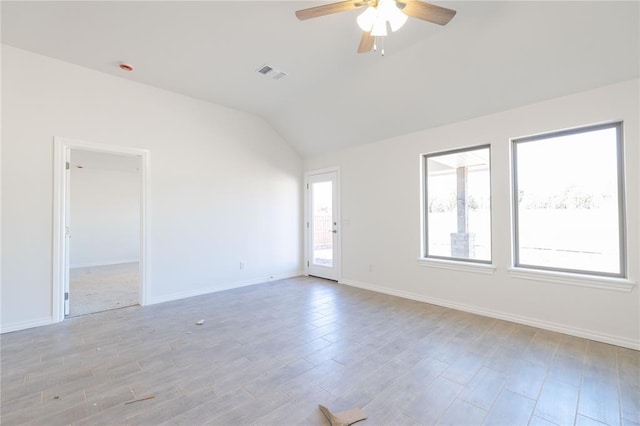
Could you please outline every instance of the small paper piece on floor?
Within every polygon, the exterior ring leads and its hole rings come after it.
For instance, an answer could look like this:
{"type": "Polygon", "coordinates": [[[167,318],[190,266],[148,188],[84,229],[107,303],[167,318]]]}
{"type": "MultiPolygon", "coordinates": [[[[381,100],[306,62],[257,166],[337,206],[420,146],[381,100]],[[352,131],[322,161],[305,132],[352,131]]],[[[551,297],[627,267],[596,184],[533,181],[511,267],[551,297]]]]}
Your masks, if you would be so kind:
{"type": "Polygon", "coordinates": [[[348,426],[350,425],[366,419],[366,414],[359,408],[355,408],[344,411],[338,413],[334,413],[326,407],[322,405],[318,405],[320,410],[330,422],[331,426],[348,426]]]}
{"type": "Polygon", "coordinates": [[[204,323],[204,319],[201,319],[199,320],[194,324],[199,325],[203,325],[204,323]]]}
{"type": "Polygon", "coordinates": [[[155,395],[147,395],[147,396],[139,398],[134,400],[128,401],[124,403],[125,405],[134,403],[147,400],[154,398],[155,398],[155,395]]]}

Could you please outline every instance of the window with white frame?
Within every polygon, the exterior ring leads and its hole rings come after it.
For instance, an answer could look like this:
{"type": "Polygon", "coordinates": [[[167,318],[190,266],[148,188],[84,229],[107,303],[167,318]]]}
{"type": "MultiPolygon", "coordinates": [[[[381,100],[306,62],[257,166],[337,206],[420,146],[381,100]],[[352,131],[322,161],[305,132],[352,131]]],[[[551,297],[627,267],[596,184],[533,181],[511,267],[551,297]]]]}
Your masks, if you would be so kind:
{"type": "Polygon", "coordinates": [[[626,277],[626,270],[622,122],[581,128],[512,140],[513,182],[514,266],[519,267],[618,277],[626,277]]]}
{"type": "Polygon", "coordinates": [[[428,258],[456,260],[487,263],[491,263],[491,191],[490,168],[490,146],[483,146],[424,155],[424,231],[424,256],[428,258]]]}

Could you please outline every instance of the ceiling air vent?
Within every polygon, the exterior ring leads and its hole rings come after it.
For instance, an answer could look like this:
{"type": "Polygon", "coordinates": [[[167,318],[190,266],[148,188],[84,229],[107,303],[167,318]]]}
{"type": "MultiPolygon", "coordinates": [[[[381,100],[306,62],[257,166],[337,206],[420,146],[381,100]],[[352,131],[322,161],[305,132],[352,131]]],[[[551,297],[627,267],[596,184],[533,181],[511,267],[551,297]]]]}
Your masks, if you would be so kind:
{"type": "Polygon", "coordinates": [[[271,79],[278,80],[284,78],[287,74],[268,65],[264,65],[257,69],[258,73],[271,78],[271,79]]]}
{"type": "Polygon", "coordinates": [[[266,75],[273,71],[273,68],[267,65],[263,65],[258,71],[260,73],[264,75],[266,75]]]}

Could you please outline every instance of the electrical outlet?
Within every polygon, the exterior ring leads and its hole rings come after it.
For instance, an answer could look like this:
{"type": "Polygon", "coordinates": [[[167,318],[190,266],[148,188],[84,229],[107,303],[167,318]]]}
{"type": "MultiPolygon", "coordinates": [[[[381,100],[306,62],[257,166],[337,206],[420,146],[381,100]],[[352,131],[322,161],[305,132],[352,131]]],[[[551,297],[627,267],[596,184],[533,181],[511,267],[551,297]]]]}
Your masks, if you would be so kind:
{"type": "Polygon", "coordinates": [[[244,262],[240,262],[239,265],[239,269],[242,270],[243,270],[245,265],[244,262]]]}

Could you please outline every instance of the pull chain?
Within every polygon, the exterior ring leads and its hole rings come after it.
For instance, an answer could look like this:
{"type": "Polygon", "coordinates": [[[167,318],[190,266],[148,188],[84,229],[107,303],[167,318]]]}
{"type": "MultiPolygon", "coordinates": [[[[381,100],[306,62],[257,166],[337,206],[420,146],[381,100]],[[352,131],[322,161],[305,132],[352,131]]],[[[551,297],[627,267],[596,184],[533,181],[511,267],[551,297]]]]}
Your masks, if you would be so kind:
{"type": "Polygon", "coordinates": [[[380,49],[381,56],[385,56],[384,47],[384,37],[382,36],[380,37],[375,37],[374,40],[373,48],[373,52],[377,52],[378,51],[377,47],[378,43],[379,38],[380,40],[381,51],[380,49]]]}

